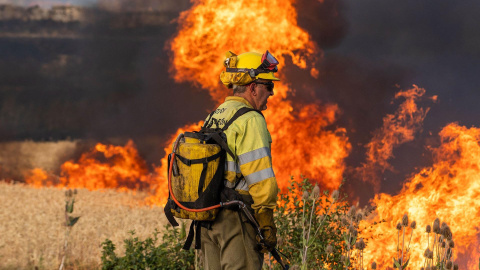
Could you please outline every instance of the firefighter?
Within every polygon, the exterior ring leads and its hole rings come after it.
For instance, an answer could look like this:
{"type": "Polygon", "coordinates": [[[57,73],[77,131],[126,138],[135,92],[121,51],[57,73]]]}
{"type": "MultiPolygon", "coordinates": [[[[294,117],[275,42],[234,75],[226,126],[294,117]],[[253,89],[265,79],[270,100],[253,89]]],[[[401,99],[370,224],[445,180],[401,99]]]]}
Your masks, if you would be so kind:
{"type": "MultiPolygon", "coordinates": [[[[227,162],[225,172],[225,186],[235,191],[250,208],[260,227],[264,240],[256,236],[256,231],[241,212],[228,209],[222,209],[210,226],[201,227],[201,249],[204,255],[205,269],[215,270],[224,269],[261,269],[263,262],[263,254],[272,250],[276,244],[276,228],[273,217],[273,211],[276,205],[278,189],[274,172],[272,167],[271,146],[272,140],[263,116],[260,112],[251,111],[237,118],[225,132],[229,149],[234,153],[234,158],[227,154],[227,162]]],[[[274,74],[277,70],[278,62],[268,51],[264,54],[249,52],[238,55],[228,51],[224,64],[227,69],[221,73],[220,78],[223,84],[233,91],[233,95],[226,98],[224,103],[220,105],[212,115],[214,122],[221,128],[241,107],[248,107],[261,111],[266,110],[269,97],[274,95],[274,81],[280,81],[274,74]]]]}

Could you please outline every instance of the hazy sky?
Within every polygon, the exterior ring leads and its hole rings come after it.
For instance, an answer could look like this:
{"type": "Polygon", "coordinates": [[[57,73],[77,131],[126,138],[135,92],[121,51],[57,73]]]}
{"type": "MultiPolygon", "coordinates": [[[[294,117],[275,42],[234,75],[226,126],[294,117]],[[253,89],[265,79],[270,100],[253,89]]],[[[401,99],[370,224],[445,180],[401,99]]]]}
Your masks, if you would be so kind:
{"type": "Polygon", "coordinates": [[[29,6],[38,5],[44,7],[49,7],[56,4],[64,4],[79,5],[83,5],[85,6],[95,4],[99,1],[95,0],[0,0],[0,4],[12,4],[25,6],[29,6]]]}

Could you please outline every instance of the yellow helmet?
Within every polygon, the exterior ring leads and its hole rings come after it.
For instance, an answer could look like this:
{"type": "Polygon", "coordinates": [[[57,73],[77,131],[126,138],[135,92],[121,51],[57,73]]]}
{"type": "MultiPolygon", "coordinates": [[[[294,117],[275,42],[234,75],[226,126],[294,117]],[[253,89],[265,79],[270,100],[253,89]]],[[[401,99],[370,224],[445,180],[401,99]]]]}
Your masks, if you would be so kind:
{"type": "Polygon", "coordinates": [[[275,81],[279,81],[279,78],[275,77],[274,73],[278,71],[278,60],[267,51],[264,55],[254,52],[249,52],[238,55],[238,56],[230,51],[226,53],[226,58],[224,62],[225,69],[220,75],[220,79],[225,86],[231,88],[233,84],[240,85],[246,85],[258,79],[262,79],[275,81]]]}

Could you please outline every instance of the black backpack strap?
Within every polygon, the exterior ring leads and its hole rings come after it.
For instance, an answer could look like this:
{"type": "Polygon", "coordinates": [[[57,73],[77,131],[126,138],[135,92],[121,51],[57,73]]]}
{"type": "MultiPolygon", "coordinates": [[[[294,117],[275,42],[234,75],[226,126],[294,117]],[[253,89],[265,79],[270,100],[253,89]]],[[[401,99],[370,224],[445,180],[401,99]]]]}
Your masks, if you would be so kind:
{"type": "Polygon", "coordinates": [[[195,235],[195,249],[200,249],[201,247],[201,221],[192,221],[187,238],[184,244],[183,249],[185,250],[189,250],[193,241],[195,235]]]}
{"type": "Polygon", "coordinates": [[[175,157],[177,158],[186,165],[190,166],[193,164],[203,164],[203,168],[201,174],[199,182],[198,191],[198,195],[200,196],[202,192],[203,194],[203,190],[205,183],[205,179],[207,171],[208,163],[211,161],[215,160],[221,156],[224,152],[221,151],[216,154],[213,155],[206,158],[198,159],[188,159],[177,154],[175,157]]]}
{"type": "Polygon", "coordinates": [[[183,163],[188,166],[190,166],[193,164],[198,164],[207,163],[211,161],[215,160],[221,156],[221,152],[219,152],[215,154],[206,158],[194,159],[188,159],[178,154],[175,155],[176,159],[177,158],[183,163]]]}
{"type": "Polygon", "coordinates": [[[205,120],[204,125],[203,124],[202,128],[207,128],[211,127],[213,123],[212,120],[214,118],[212,118],[214,113],[216,112],[214,111],[212,112],[208,115],[207,120],[205,120]],[[211,121],[212,123],[210,123],[211,121]]]}
{"type": "Polygon", "coordinates": [[[233,158],[235,158],[234,154],[233,153],[229,148],[226,142],[223,140],[218,132],[211,134],[211,138],[218,144],[233,158]]]}
{"type": "Polygon", "coordinates": [[[170,199],[168,199],[167,203],[164,208],[164,213],[167,218],[167,219],[173,227],[179,226],[179,225],[175,219],[171,211],[172,211],[172,204],[174,204],[174,201],[170,199]]]}
{"type": "MultiPolygon", "coordinates": [[[[262,115],[263,117],[263,115],[260,111],[250,108],[246,107],[242,107],[236,112],[224,126],[221,130],[222,132],[226,130],[235,120],[244,114],[251,111],[255,111],[262,115]]],[[[215,140],[215,142],[221,146],[234,160],[236,158],[235,157],[233,153],[229,148],[227,144],[221,137],[219,133],[212,133],[211,138],[215,140]]],[[[207,128],[213,124],[213,122],[207,127],[207,128]]],[[[212,120],[214,119],[213,117],[212,120]]]]}

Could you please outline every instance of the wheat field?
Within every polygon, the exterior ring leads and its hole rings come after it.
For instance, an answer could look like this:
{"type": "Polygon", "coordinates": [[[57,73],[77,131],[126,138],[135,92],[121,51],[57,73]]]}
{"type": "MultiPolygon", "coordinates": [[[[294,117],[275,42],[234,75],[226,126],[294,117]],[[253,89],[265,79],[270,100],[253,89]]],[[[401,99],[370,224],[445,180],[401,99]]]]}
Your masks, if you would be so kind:
{"type": "MultiPolygon", "coordinates": [[[[0,181],[0,269],[58,269],[63,252],[63,245],[65,237],[65,213],[65,190],[54,188],[34,188],[21,184],[10,184],[0,181]]],[[[123,240],[129,237],[129,231],[135,230],[137,236],[141,239],[151,236],[155,229],[163,230],[167,222],[162,207],[150,207],[143,204],[146,193],[120,193],[112,190],[100,191],[89,191],[81,188],[77,194],[73,216],[80,216],[78,223],[74,225],[70,234],[67,258],[67,269],[99,269],[101,260],[101,243],[108,237],[117,247],[117,252],[123,252],[123,240]]]]}

